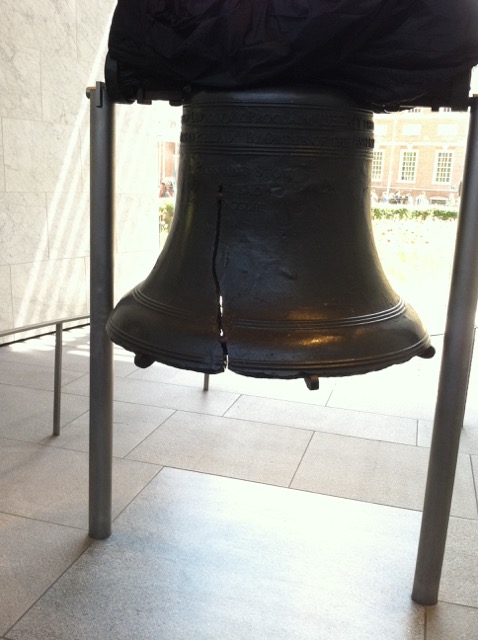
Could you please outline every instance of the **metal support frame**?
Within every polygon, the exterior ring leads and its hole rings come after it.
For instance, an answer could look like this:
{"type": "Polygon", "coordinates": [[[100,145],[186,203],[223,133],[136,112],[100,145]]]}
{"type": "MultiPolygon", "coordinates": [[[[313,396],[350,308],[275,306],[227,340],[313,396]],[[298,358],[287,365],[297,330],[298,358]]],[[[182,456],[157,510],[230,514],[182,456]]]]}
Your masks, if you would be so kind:
{"type": "Polygon", "coordinates": [[[471,99],[471,107],[462,194],[458,222],[457,234],[442,357],[425,498],[414,585],[412,595],[413,601],[425,605],[434,605],[437,601],[446,541],[461,430],[463,425],[474,338],[474,327],[478,296],[478,96],[471,99]]]}
{"type": "MultiPolygon", "coordinates": [[[[473,346],[474,326],[478,292],[478,98],[473,98],[472,102],[463,187],[443,352],[420,540],[412,598],[418,604],[429,605],[437,602],[450,511],[460,434],[463,422],[473,346]]],[[[90,536],[99,539],[109,537],[111,529],[113,388],[112,345],[105,333],[105,325],[113,304],[114,153],[114,104],[109,101],[104,83],[97,83],[96,88],[89,89],[91,140],[91,354],[90,371],[90,443],[89,506],[90,536]]],[[[208,390],[209,377],[205,376],[203,389],[208,390]]]]}
{"type": "Polygon", "coordinates": [[[113,307],[114,231],[114,203],[115,181],[114,169],[115,151],[115,105],[109,100],[104,83],[97,82],[96,87],[86,90],[90,101],[90,300],[90,425],[89,470],[89,535],[96,539],[103,539],[111,535],[112,467],[113,380],[113,356],[112,345],[105,331],[106,321],[113,307]]]}

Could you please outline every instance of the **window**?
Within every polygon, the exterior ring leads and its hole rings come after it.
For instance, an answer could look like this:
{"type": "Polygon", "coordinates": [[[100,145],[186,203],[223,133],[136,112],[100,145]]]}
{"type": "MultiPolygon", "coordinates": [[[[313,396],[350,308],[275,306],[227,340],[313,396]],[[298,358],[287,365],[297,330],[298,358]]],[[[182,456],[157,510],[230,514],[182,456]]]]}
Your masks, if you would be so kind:
{"type": "Polygon", "coordinates": [[[435,165],[433,183],[449,184],[451,181],[451,175],[453,156],[453,152],[445,151],[437,151],[435,159],[435,165]]]}
{"type": "Polygon", "coordinates": [[[417,160],[418,152],[416,151],[402,150],[401,152],[399,172],[399,182],[415,182],[417,165],[417,160]]]}
{"type": "Polygon", "coordinates": [[[371,181],[382,181],[383,171],[384,152],[380,150],[373,152],[372,168],[372,172],[371,181]]]}

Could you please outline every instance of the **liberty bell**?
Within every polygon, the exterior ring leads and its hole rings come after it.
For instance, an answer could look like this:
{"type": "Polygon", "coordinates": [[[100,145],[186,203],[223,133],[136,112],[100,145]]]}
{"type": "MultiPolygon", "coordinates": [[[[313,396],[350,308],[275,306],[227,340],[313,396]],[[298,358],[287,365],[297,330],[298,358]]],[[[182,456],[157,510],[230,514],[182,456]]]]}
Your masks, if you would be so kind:
{"type": "Polygon", "coordinates": [[[247,376],[288,379],[303,377],[310,388],[317,388],[319,376],[340,376],[364,373],[407,361],[414,356],[431,357],[435,352],[416,312],[395,293],[384,274],[375,248],[370,217],[370,177],[373,146],[373,114],[338,92],[308,87],[300,88],[228,91],[202,90],[191,94],[183,106],[181,139],[175,215],[167,242],[149,276],[118,302],[106,327],[111,340],[136,354],[136,365],[145,367],[156,361],[181,368],[212,374],[228,369],[247,376]]]}

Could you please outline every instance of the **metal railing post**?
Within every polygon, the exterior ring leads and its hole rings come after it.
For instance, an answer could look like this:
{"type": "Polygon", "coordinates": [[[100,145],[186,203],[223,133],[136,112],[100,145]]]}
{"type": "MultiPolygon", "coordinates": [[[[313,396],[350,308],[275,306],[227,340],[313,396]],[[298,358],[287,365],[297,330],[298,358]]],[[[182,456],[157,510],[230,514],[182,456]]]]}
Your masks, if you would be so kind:
{"type": "Polygon", "coordinates": [[[89,534],[92,538],[103,539],[111,534],[112,467],[113,378],[113,356],[112,345],[105,331],[105,324],[113,306],[113,286],[114,198],[114,114],[114,104],[109,100],[104,83],[98,82],[95,88],[88,89],[87,94],[90,100],[90,266],[90,440],[89,463],[89,534]]]}
{"type": "Polygon", "coordinates": [[[471,110],[462,193],[444,339],[444,343],[435,413],[426,491],[412,599],[421,605],[431,605],[437,602],[446,541],[461,430],[463,424],[474,337],[474,327],[478,296],[478,96],[471,100],[471,110]]]}
{"type": "Polygon", "coordinates": [[[53,418],[53,436],[60,436],[61,403],[62,366],[63,331],[63,323],[60,322],[55,325],[55,353],[54,376],[54,395],[53,418]]]}

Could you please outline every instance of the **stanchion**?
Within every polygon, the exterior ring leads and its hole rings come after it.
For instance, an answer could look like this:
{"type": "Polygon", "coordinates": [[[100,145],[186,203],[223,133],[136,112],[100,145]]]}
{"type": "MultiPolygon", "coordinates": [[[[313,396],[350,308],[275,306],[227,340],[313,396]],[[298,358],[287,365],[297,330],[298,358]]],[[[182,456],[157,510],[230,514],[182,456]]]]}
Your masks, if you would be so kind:
{"type": "Polygon", "coordinates": [[[471,110],[462,194],[459,217],[442,358],[434,422],[426,491],[412,599],[419,604],[430,605],[437,603],[446,541],[461,430],[463,423],[474,336],[474,326],[478,295],[478,96],[471,99],[471,110]]]}
{"type": "Polygon", "coordinates": [[[54,377],[54,395],[53,418],[53,436],[60,436],[61,408],[61,396],[62,374],[62,361],[63,339],[63,323],[61,321],[55,325],[55,354],[54,377]]]}
{"type": "Polygon", "coordinates": [[[103,539],[111,534],[112,467],[113,376],[112,345],[105,332],[105,325],[113,306],[113,276],[114,182],[114,104],[108,99],[105,84],[98,82],[94,88],[86,89],[90,102],[90,269],[90,425],[89,472],[89,534],[92,538],[103,539]]]}

